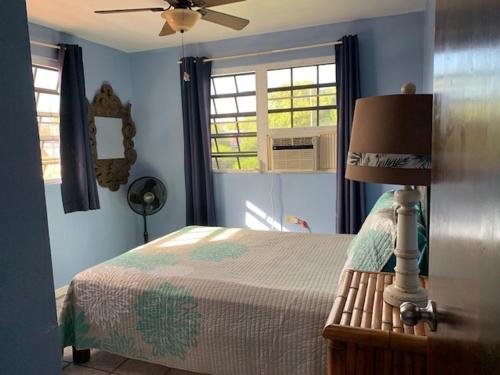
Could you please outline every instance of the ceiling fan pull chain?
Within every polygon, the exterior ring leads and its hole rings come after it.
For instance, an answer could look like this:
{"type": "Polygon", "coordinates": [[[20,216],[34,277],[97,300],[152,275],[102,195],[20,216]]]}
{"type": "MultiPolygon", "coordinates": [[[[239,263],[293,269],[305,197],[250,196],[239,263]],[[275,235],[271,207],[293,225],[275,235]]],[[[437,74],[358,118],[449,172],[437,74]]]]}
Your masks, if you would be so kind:
{"type": "Polygon", "coordinates": [[[190,82],[190,76],[186,68],[187,62],[185,54],[184,39],[184,31],[181,31],[181,35],[182,51],[184,67],[183,78],[184,82],[190,82]]]}

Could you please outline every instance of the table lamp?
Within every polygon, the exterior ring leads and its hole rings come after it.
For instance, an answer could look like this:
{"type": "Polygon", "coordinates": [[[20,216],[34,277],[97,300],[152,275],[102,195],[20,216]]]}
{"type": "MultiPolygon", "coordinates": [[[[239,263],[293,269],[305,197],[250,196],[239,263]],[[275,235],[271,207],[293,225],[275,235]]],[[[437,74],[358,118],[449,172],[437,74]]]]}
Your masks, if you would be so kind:
{"type": "Polygon", "coordinates": [[[415,94],[416,89],[414,84],[408,83],[401,88],[401,94],[363,98],[356,101],[349,152],[347,157],[346,174],[347,179],[359,181],[403,185],[403,188],[395,192],[395,200],[398,205],[398,211],[396,247],[394,253],[396,257],[395,280],[393,284],[386,287],[383,295],[385,302],[398,307],[404,302],[411,302],[423,307],[427,305],[428,296],[426,290],[421,287],[419,278],[417,228],[416,205],[419,201],[420,193],[413,187],[417,185],[424,186],[430,185],[431,171],[432,109],[433,96],[429,94],[415,94]]]}

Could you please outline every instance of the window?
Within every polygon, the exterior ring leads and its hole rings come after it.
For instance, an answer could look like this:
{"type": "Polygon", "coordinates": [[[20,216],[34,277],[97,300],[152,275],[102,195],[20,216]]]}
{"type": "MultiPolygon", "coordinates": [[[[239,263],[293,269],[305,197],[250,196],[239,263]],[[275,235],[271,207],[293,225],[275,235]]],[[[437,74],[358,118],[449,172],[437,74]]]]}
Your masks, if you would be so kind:
{"type": "Polygon", "coordinates": [[[56,182],[60,180],[60,153],[59,130],[59,71],[56,69],[34,66],[32,67],[34,81],[36,105],[40,142],[43,176],[45,182],[56,182]]]}
{"type": "Polygon", "coordinates": [[[333,167],[326,160],[334,160],[334,140],[337,122],[336,93],[336,78],[335,65],[332,58],[320,58],[248,67],[239,69],[231,68],[215,72],[211,79],[211,138],[212,166],[214,170],[228,171],[235,170],[259,170],[261,166],[265,169],[271,169],[270,150],[274,139],[280,138],[313,137],[321,138],[319,150],[321,170],[331,171],[333,167]],[[332,136],[328,141],[326,135],[332,136]]]}
{"type": "Polygon", "coordinates": [[[337,126],[335,64],[305,66],[271,70],[267,71],[268,92],[268,127],[272,129],[281,128],[298,128],[322,126],[337,126]]]}
{"type": "Polygon", "coordinates": [[[212,165],[213,169],[228,170],[247,170],[258,169],[257,144],[256,99],[256,73],[244,73],[231,75],[215,76],[211,78],[211,139],[212,165]]]}

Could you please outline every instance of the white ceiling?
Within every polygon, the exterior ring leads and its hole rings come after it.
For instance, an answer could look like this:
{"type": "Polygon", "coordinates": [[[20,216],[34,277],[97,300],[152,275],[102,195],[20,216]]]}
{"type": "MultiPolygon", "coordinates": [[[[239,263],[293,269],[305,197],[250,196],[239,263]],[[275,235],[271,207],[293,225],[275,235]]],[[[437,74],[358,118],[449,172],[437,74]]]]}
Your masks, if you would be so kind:
{"type": "MultiPolygon", "coordinates": [[[[31,22],[69,33],[88,40],[129,52],[162,48],[181,44],[180,34],[164,37],[157,37],[164,21],[159,14],[150,12],[106,15],[93,14],[93,10],[106,9],[148,7],[165,7],[169,5],[163,0],[27,0],[28,15],[31,22]]],[[[201,20],[192,30],[185,34],[185,43],[196,43],[299,28],[359,19],[406,13],[423,10],[425,6],[425,0],[245,0],[247,1],[217,7],[213,9],[250,19],[250,24],[242,31],[236,31],[201,20]]]]}

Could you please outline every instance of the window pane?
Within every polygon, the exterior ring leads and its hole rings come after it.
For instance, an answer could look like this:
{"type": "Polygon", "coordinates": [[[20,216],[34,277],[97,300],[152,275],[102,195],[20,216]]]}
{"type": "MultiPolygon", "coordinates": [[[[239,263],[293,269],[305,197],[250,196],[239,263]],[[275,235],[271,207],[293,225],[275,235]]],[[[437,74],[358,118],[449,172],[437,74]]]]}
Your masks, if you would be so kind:
{"type": "Polygon", "coordinates": [[[336,77],[335,64],[327,64],[323,65],[319,65],[319,83],[321,84],[328,83],[332,83],[336,82],[336,77]]]}
{"type": "Polygon", "coordinates": [[[277,92],[272,92],[268,93],[268,109],[284,109],[291,108],[291,91],[275,91],[277,92]]]}
{"type": "Polygon", "coordinates": [[[60,168],[60,164],[58,163],[51,163],[53,164],[49,164],[43,165],[43,176],[44,180],[59,180],[61,175],[60,168]]]}
{"type": "Polygon", "coordinates": [[[256,91],[255,73],[244,73],[212,78],[213,85],[212,96],[213,107],[211,115],[212,144],[211,148],[214,155],[212,161],[212,168],[221,170],[240,169],[240,156],[242,152],[254,154],[255,156],[245,156],[248,169],[254,169],[255,162],[253,159],[257,160],[257,138],[254,134],[250,137],[240,137],[239,134],[257,133],[256,106],[256,91]],[[216,98],[220,94],[224,94],[222,98],[216,98]],[[228,157],[219,155],[229,154],[228,157]]]}
{"type": "Polygon", "coordinates": [[[38,123],[40,138],[54,137],[58,139],[59,137],[59,122],[57,118],[53,118],[39,117],[38,119],[38,123]]]}
{"type": "Polygon", "coordinates": [[[274,88],[291,86],[291,70],[289,69],[282,69],[280,70],[271,70],[267,72],[268,89],[269,88],[274,88]]]}
{"type": "Polygon", "coordinates": [[[213,82],[213,80],[212,78],[210,83],[211,91],[211,95],[215,95],[215,90],[213,82]]]}
{"type": "Polygon", "coordinates": [[[259,164],[258,159],[255,155],[254,157],[240,157],[240,161],[241,169],[244,170],[252,170],[257,169],[259,168],[259,164]]]}
{"type": "Polygon", "coordinates": [[[305,67],[293,68],[293,85],[300,85],[317,84],[317,66],[308,66],[310,67],[305,67]]]}
{"type": "Polygon", "coordinates": [[[217,114],[223,114],[236,113],[237,111],[235,97],[230,97],[232,98],[222,98],[214,99],[215,107],[217,114]]]}
{"type": "Polygon", "coordinates": [[[336,88],[337,87],[334,86],[330,87],[323,87],[319,89],[320,99],[320,106],[329,105],[336,105],[336,88]]]}
{"type": "Polygon", "coordinates": [[[257,137],[239,137],[240,149],[243,152],[256,152],[257,150],[257,137]]]}
{"type": "Polygon", "coordinates": [[[256,112],[256,97],[255,95],[253,96],[245,96],[237,97],[238,111],[241,112],[256,112]]]}
{"type": "Polygon", "coordinates": [[[301,67],[294,67],[290,69],[272,70],[268,71],[268,128],[298,128],[324,126],[335,126],[337,122],[337,111],[333,108],[327,108],[336,106],[335,63],[301,67]],[[286,88],[281,91],[274,91],[281,87],[286,88]],[[290,86],[289,71],[291,74],[292,81],[290,86]],[[313,86],[308,88],[299,88],[302,86],[313,86]],[[281,113],[273,113],[279,109],[281,113]],[[321,84],[326,87],[317,87],[321,84]]]}
{"type": "Polygon", "coordinates": [[[282,113],[272,113],[268,114],[268,124],[269,128],[291,128],[291,113],[289,112],[286,112],[282,113]]]}
{"type": "Polygon", "coordinates": [[[59,113],[59,95],[48,94],[44,93],[39,93],[38,95],[37,108],[37,112],[42,113],[59,113]]]}
{"type": "Polygon", "coordinates": [[[212,169],[216,170],[217,169],[218,169],[217,163],[217,159],[216,157],[212,157],[212,169]]]}
{"type": "Polygon", "coordinates": [[[269,110],[278,109],[287,109],[291,108],[291,99],[289,98],[287,99],[283,99],[269,100],[268,103],[268,108],[269,110]]]}
{"type": "Polygon", "coordinates": [[[337,111],[336,109],[332,109],[330,110],[320,110],[319,113],[319,125],[322,126],[333,126],[337,125],[337,111]]]}
{"type": "Polygon", "coordinates": [[[217,158],[219,166],[219,169],[239,169],[239,166],[238,161],[236,157],[219,157],[217,158]]]}
{"type": "Polygon", "coordinates": [[[215,108],[214,101],[215,100],[211,99],[210,104],[210,113],[215,115],[216,113],[217,115],[217,112],[215,108]]]}
{"type": "Polygon", "coordinates": [[[217,143],[219,148],[219,152],[222,153],[226,153],[239,152],[238,142],[236,137],[231,137],[233,138],[217,138],[217,143]]]}
{"type": "Polygon", "coordinates": [[[322,106],[332,105],[336,105],[336,96],[332,95],[328,95],[324,96],[320,96],[319,99],[320,100],[319,105],[322,106]]]}
{"type": "Polygon", "coordinates": [[[245,132],[256,132],[257,130],[256,116],[250,116],[248,117],[238,117],[238,123],[240,132],[244,133],[245,132]]]}
{"type": "Polygon", "coordinates": [[[37,68],[35,76],[34,85],[37,89],[38,88],[53,90],[58,90],[58,83],[59,75],[58,71],[40,68],[37,68]]]}
{"type": "Polygon", "coordinates": [[[231,133],[236,133],[237,131],[237,129],[236,122],[231,122],[227,121],[229,122],[221,122],[216,124],[217,128],[218,134],[231,133]]]}
{"type": "Polygon", "coordinates": [[[59,140],[53,141],[46,141],[44,140],[40,142],[41,144],[41,153],[42,159],[49,158],[60,158],[59,144],[59,140]]]}
{"type": "Polygon", "coordinates": [[[224,94],[236,93],[236,87],[235,83],[234,76],[227,76],[223,77],[219,77],[213,78],[213,82],[215,87],[215,90],[217,95],[224,94]]]}
{"type": "Polygon", "coordinates": [[[58,71],[37,67],[32,67],[34,80],[38,127],[40,142],[40,147],[42,163],[43,179],[56,181],[60,180],[60,151],[59,128],[59,94],[57,94],[59,77],[58,71]],[[39,90],[52,90],[55,94],[43,93],[39,90]]]}
{"type": "Polygon", "coordinates": [[[255,74],[248,74],[244,75],[240,75],[236,76],[236,79],[238,88],[238,92],[242,92],[255,91],[256,89],[255,74]]]}
{"type": "Polygon", "coordinates": [[[293,92],[294,97],[293,104],[294,108],[307,107],[317,106],[317,91],[316,87],[311,89],[307,89],[295,90],[293,92]]]}
{"type": "Polygon", "coordinates": [[[317,111],[315,110],[313,111],[297,111],[293,113],[293,126],[296,127],[313,127],[317,126],[317,111]]]}

